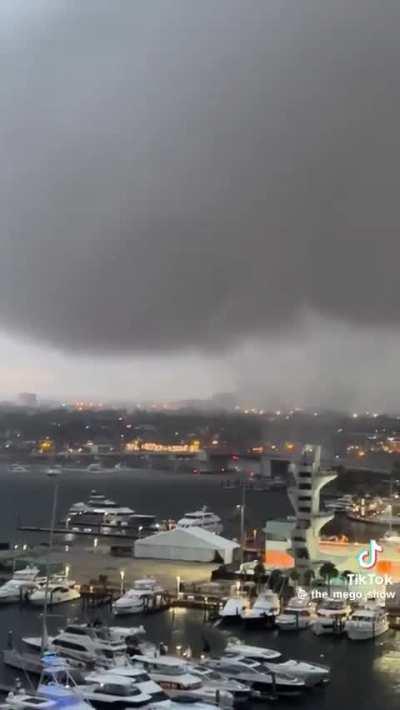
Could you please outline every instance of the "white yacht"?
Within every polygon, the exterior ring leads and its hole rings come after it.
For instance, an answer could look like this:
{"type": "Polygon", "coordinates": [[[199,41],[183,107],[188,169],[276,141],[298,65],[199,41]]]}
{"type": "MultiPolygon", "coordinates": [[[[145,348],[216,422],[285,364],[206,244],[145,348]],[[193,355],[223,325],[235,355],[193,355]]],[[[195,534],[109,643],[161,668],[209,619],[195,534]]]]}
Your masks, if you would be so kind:
{"type": "Polygon", "coordinates": [[[345,624],[351,613],[351,608],[347,601],[333,598],[326,598],[317,609],[317,618],[311,625],[311,629],[315,635],[331,634],[338,635],[342,634],[344,632],[345,624]]]}
{"type": "MultiPolygon", "coordinates": [[[[0,705],[3,710],[59,710],[60,706],[60,702],[68,698],[68,707],[72,710],[92,710],[90,705],[76,696],[73,691],[67,696],[62,692],[55,697],[50,698],[47,693],[30,693],[27,691],[15,692],[11,691],[6,697],[5,702],[0,705]]],[[[53,696],[55,695],[53,690],[53,696]]]]}
{"type": "Polygon", "coordinates": [[[231,637],[226,646],[224,656],[230,655],[230,657],[236,656],[251,657],[260,662],[275,660],[281,658],[282,654],[278,650],[262,647],[257,647],[244,644],[238,639],[231,637]]]}
{"type": "MultiPolygon", "coordinates": [[[[133,627],[110,626],[86,624],[69,624],[64,629],[60,630],[59,634],[75,635],[77,642],[83,637],[87,637],[96,642],[109,644],[110,642],[120,644],[125,644],[129,647],[130,644],[137,643],[139,638],[145,635],[145,630],[143,626],[133,627]]],[[[34,637],[22,637],[24,644],[36,650],[41,650],[42,641],[40,636],[34,637]]],[[[56,637],[48,636],[48,643],[51,645],[56,637]]]]}
{"type": "Polygon", "coordinates": [[[11,692],[6,696],[5,703],[0,706],[5,710],[58,710],[62,707],[67,707],[71,710],[92,710],[92,706],[85,702],[81,695],[78,694],[74,688],[70,688],[53,685],[45,686],[41,685],[37,693],[20,690],[22,691],[11,692]]]}
{"type": "Polygon", "coordinates": [[[312,623],[316,620],[316,605],[312,603],[308,595],[303,598],[296,596],[290,599],[282,612],[276,618],[276,624],[280,631],[297,631],[309,628],[312,623]]]}
{"type": "Polygon", "coordinates": [[[243,644],[235,640],[228,643],[224,658],[238,659],[259,663],[270,671],[293,678],[298,678],[304,681],[307,686],[312,686],[328,682],[330,678],[330,669],[327,665],[313,663],[291,659],[283,659],[281,655],[270,649],[262,647],[251,646],[243,644]]]}
{"type": "Polygon", "coordinates": [[[111,677],[107,679],[103,677],[102,682],[98,681],[86,684],[80,684],[74,687],[74,692],[90,704],[91,707],[97,710],[119,710],[131,708],[140,708],[144,706],[149,706],[151,702],[151,695],[144,692],[129,678],[125,678],[111,677]]]}
{"type": "Polygon", "coordinates": [[[354,640],[364,640],[373,639],[385,633],[389,628],[389,623],[388,616],[383,607],[371,603],[367,604],[363,607],[354,611],[350,618],[346,621],[345,628],[346,633],[349,639],[354,640]]]}
{"type": "MultiPolygon", "coordinates": [[[[80,592],[79,587],[75,581],[62,577],[50,579],[47,590],[49,605],[64,603],[73,601],[80,598],[80,592]]],[[[28,594],[29,595],[29,601],[32,605],[39,606],[44,606],[46,595],[46,584],[28,594]]]]}
{"type": "Polygon", "coordinates": [[[102,671],[104,672],[95,671],[85,675],[85,682],[90,683],[101,683],[109,682],[116,678],[121,678],[130,680],[142,692],[151,697],[151,704],[157,707],[164,707],[169,708],[170,702],[168,697],[164,690],[153,680],[150,677],[146,671],[133,664],[128,666],[118,666],[102,671]]]}
{"type": "Polygon", "coordinates": [[[13,578],[0,587],[0,604],[5,604],[17,602],[27,599],[34,590],[40,589],[40,585],[33,580],[19,580],[13,578]]]}
{"type": "Polygon", "coordinates": [[[13,574],[13,579],[17,580],[30,581],[34,580],[38,577],[39,573],[39,568],[33,565],[28,565],[24,568],[19,570],[15,570],[13,574]]]}
{"type": "Polygon", "coordinates": [[[266,588],[262,593],[258,595],[252,607],[244,609],[241,613],[242,619],[247,623],[253,623],[269,621],[273,622],[280,611],[280,601],[277,594],[266,588]]]}
{"type": "Polygon", "coordinates": [[[210,511],[205,506],[201,509],[193,512],[187,513],[177,523],[177,528],[183,528],[198,527],[220,535],[223,530],[223,525],[221,519],[216,515],[210,511]]]}
{"type": "Polygon", "coordinates": [[[126,665],[128,662],[126,653],[128,648],[125,642],[121,640],[115,641],[105,640],[98,637],[94,629],[90,633],[89,626],[85,629],[72,625],[66,627],[65,631],[52,638],[50,646],[52,650],[57,652],[61,656],[85,663],[92,664],[105,668],[120,665],[126,665]]]}
{"type": "Polygon", "coordinates": [[[238,596],[234,596],[227,599],[227,601],[219,612],[219,617],[222,621],[229,622],[234,622],[241,621],[243,613],[247,610],[248,606],[248,602],[247,598],[238,596]]]}
{"type": "Polygon", "coordinates": [[[202,682],[201,678],[197,675],[193,674],[185,661],[179,658],[168,656],[153,657],[137,655],[130,658],[133,663],[138,663],[149,673],[150,677],[164,689],[171,698],[182,696],[186,698],[196,698],[200,700],[224,707],[233,707],[233,694],[228,690],[208,685],[202,682]]]}
{"type": "Polygon", "coordinates": [[[96,516],[105,520],[108,518],[118,521],[122,521],[134,514],[134,510],[127,506],[121,506],[115,501],[101,494],[98,494],[96,490],[92,489],[89,498],[87,502],[80,501],[73,504],[69,509],[66,517],[70,519],[84,514],[88,514],[96,516]]]}
{"type": "Polygon", "coordinates": [[[233,695],[235,703],[247,702],[250,698],[251,693],[249,688],[246,684],[234,679],[228,679],[225,675],[218,671],[206,667],[202,662],[196,665],[190,664],[190,671],[201,679],[203,683],[207,684],[211,688],[229,690],[233,695]]]}
{"type": "Polygon", "coordinates": [[[139,613],[143,612],[146,607],[152,607],[156,602],[158,597],[164,593],[164,590],[155,579],[149,577],[135,581],[132,588],[128,590],[118,599],[113,603],[113,611],[115,615],[126,615],[139,613]]]}
{"type": "Polygon", "coordinates": [[[286,696],[296,696],[303,692],[306,687],[304,680],[296,677],[290,677],[286,674],[282,674],[276,669],[272,672],[263,664],[245,657],[227,653],[225,656],[218,659],[210,659],[204,662],[207,667],[220,671],[226,676],[247,684],[253,691],[255,698],[260,700],[271,697],[271,693],[286,696]]]}

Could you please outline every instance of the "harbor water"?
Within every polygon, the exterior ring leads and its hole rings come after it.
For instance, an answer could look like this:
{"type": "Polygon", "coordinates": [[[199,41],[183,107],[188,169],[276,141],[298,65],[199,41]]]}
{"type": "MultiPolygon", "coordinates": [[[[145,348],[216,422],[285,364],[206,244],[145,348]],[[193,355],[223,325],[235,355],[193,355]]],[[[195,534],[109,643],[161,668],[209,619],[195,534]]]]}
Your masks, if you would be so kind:
{"type": "MultiPolygon", "coordinates": [[[[175,609],[143,618],[139,615],[118,618],[118,623],[130,626],[145,624],[148,639],[157,642],[164,641],[172,651],[190,646],[195,656],[201,652],[206,638],[215,652],[222,649],[227,636],[234,635],[250,643],[278,649],[288,656],[328,664],[332,670],[332,679],[328,688],[312,690],[295,701],[278,700],[277,706],[283,708],[299,705],[310,710],[334,710],[353,707],[374,710],[393,710],[398,708],[400,700],[400,632],[390,631],[376,641],[353,643],[345,638],[315,637],[309,632],[279,634],[276,630],[244,630],[240,625],[227,629],[205,625],[203,611],[197,610],[175,609]]],[[[186,512],[207,505],[222,518],[228,535],[238,537],[240,522],[234,508],[240,501],[240,490],[222,488],[222,477],[199,476],[158,471],[138,470],[105,473],[69,472],[64,474],[60,483],[58,518],[75,502],[87,499],[92,488],[141,513],[155,514],[159,519],[180,517],[186,512]]],[[[29,525],[48,525],[52,496],[52,484],[42,471],[37,470],[22,474],[11,474],[5,466],[0,469],[0,541],[36,543],[46,540],[46,534],[16,533],[17,522],[29,525]]],[[[282,516],[291,512],[285,491],[247,491],[247,529],[260,529],[267,519],[282,516]]],[[[9,629],[13,629],[15,641],[24,635],[40,634],[41,611],[15,605],[5,605],[0,608],[0,647],[6,648],[9,629]]],[[[50,634],[62,627],[66,621],[79,618],[82,608],[79,601],[55,607],[51,612],[48,623],[50,634]]],[[[15,675],[2,668],[3,682],[10,682],[15,675]]]]}

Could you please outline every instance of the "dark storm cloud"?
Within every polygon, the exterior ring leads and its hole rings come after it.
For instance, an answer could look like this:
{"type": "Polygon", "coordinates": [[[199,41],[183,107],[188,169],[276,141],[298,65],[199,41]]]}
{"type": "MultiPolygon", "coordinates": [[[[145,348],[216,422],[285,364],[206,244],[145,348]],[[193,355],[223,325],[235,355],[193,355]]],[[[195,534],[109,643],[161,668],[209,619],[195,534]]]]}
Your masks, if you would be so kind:
{"type": "Polygon", "coordinates": [[[399,2],[292,0],[189,0],[46,2],[8,0],[0,10],[1,65],[0,320],[2,327],[72,350],[137,351],[216,346],[240,338],[288,329],[307,311],[359,325],[398,324],[400,299],[398,282],[400,249],[399,150],[400,102],[398,81],[400,13],[399,2]]]}

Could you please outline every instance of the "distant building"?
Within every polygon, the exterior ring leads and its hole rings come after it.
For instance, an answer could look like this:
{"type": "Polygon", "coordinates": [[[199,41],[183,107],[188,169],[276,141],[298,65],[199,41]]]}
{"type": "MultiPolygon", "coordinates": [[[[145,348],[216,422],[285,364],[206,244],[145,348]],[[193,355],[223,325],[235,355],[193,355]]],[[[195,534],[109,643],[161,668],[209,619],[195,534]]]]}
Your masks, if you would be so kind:
{"type": "Polygon", "coordinates": [[[21,406],[28,407],[32,408],[37,406],[38,402],[38,399],[36,394],[35,393],[23,392],[18,395],[18,402],[21,406]]]}

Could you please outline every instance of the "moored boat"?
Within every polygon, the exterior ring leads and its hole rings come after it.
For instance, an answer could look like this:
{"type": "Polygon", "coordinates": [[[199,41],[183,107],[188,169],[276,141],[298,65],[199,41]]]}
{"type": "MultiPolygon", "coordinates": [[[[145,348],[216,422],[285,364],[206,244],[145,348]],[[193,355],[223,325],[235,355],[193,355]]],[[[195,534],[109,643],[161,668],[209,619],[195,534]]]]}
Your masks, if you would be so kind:
{"type": "Polygon", "coordinates": [[[345,628],[346,633],[349,639],[354,640],[365,640],[374,639],[382,635],[388,631],[389,627],[388,615],[383,607],[373,603],[369,603],[354,611],[350,618],[346,621],[345,628]]]}
{"type": "Polygon", "coordinates": [[[311,629],[315,635],[322,635],[326,634],[339,635],[343,634],[345,629],[345,624],[351,613],[351,608],[347,601],[339,599],[330,598],[326,598],[317,609],[317,619],[311,623],[311,629]]]}

